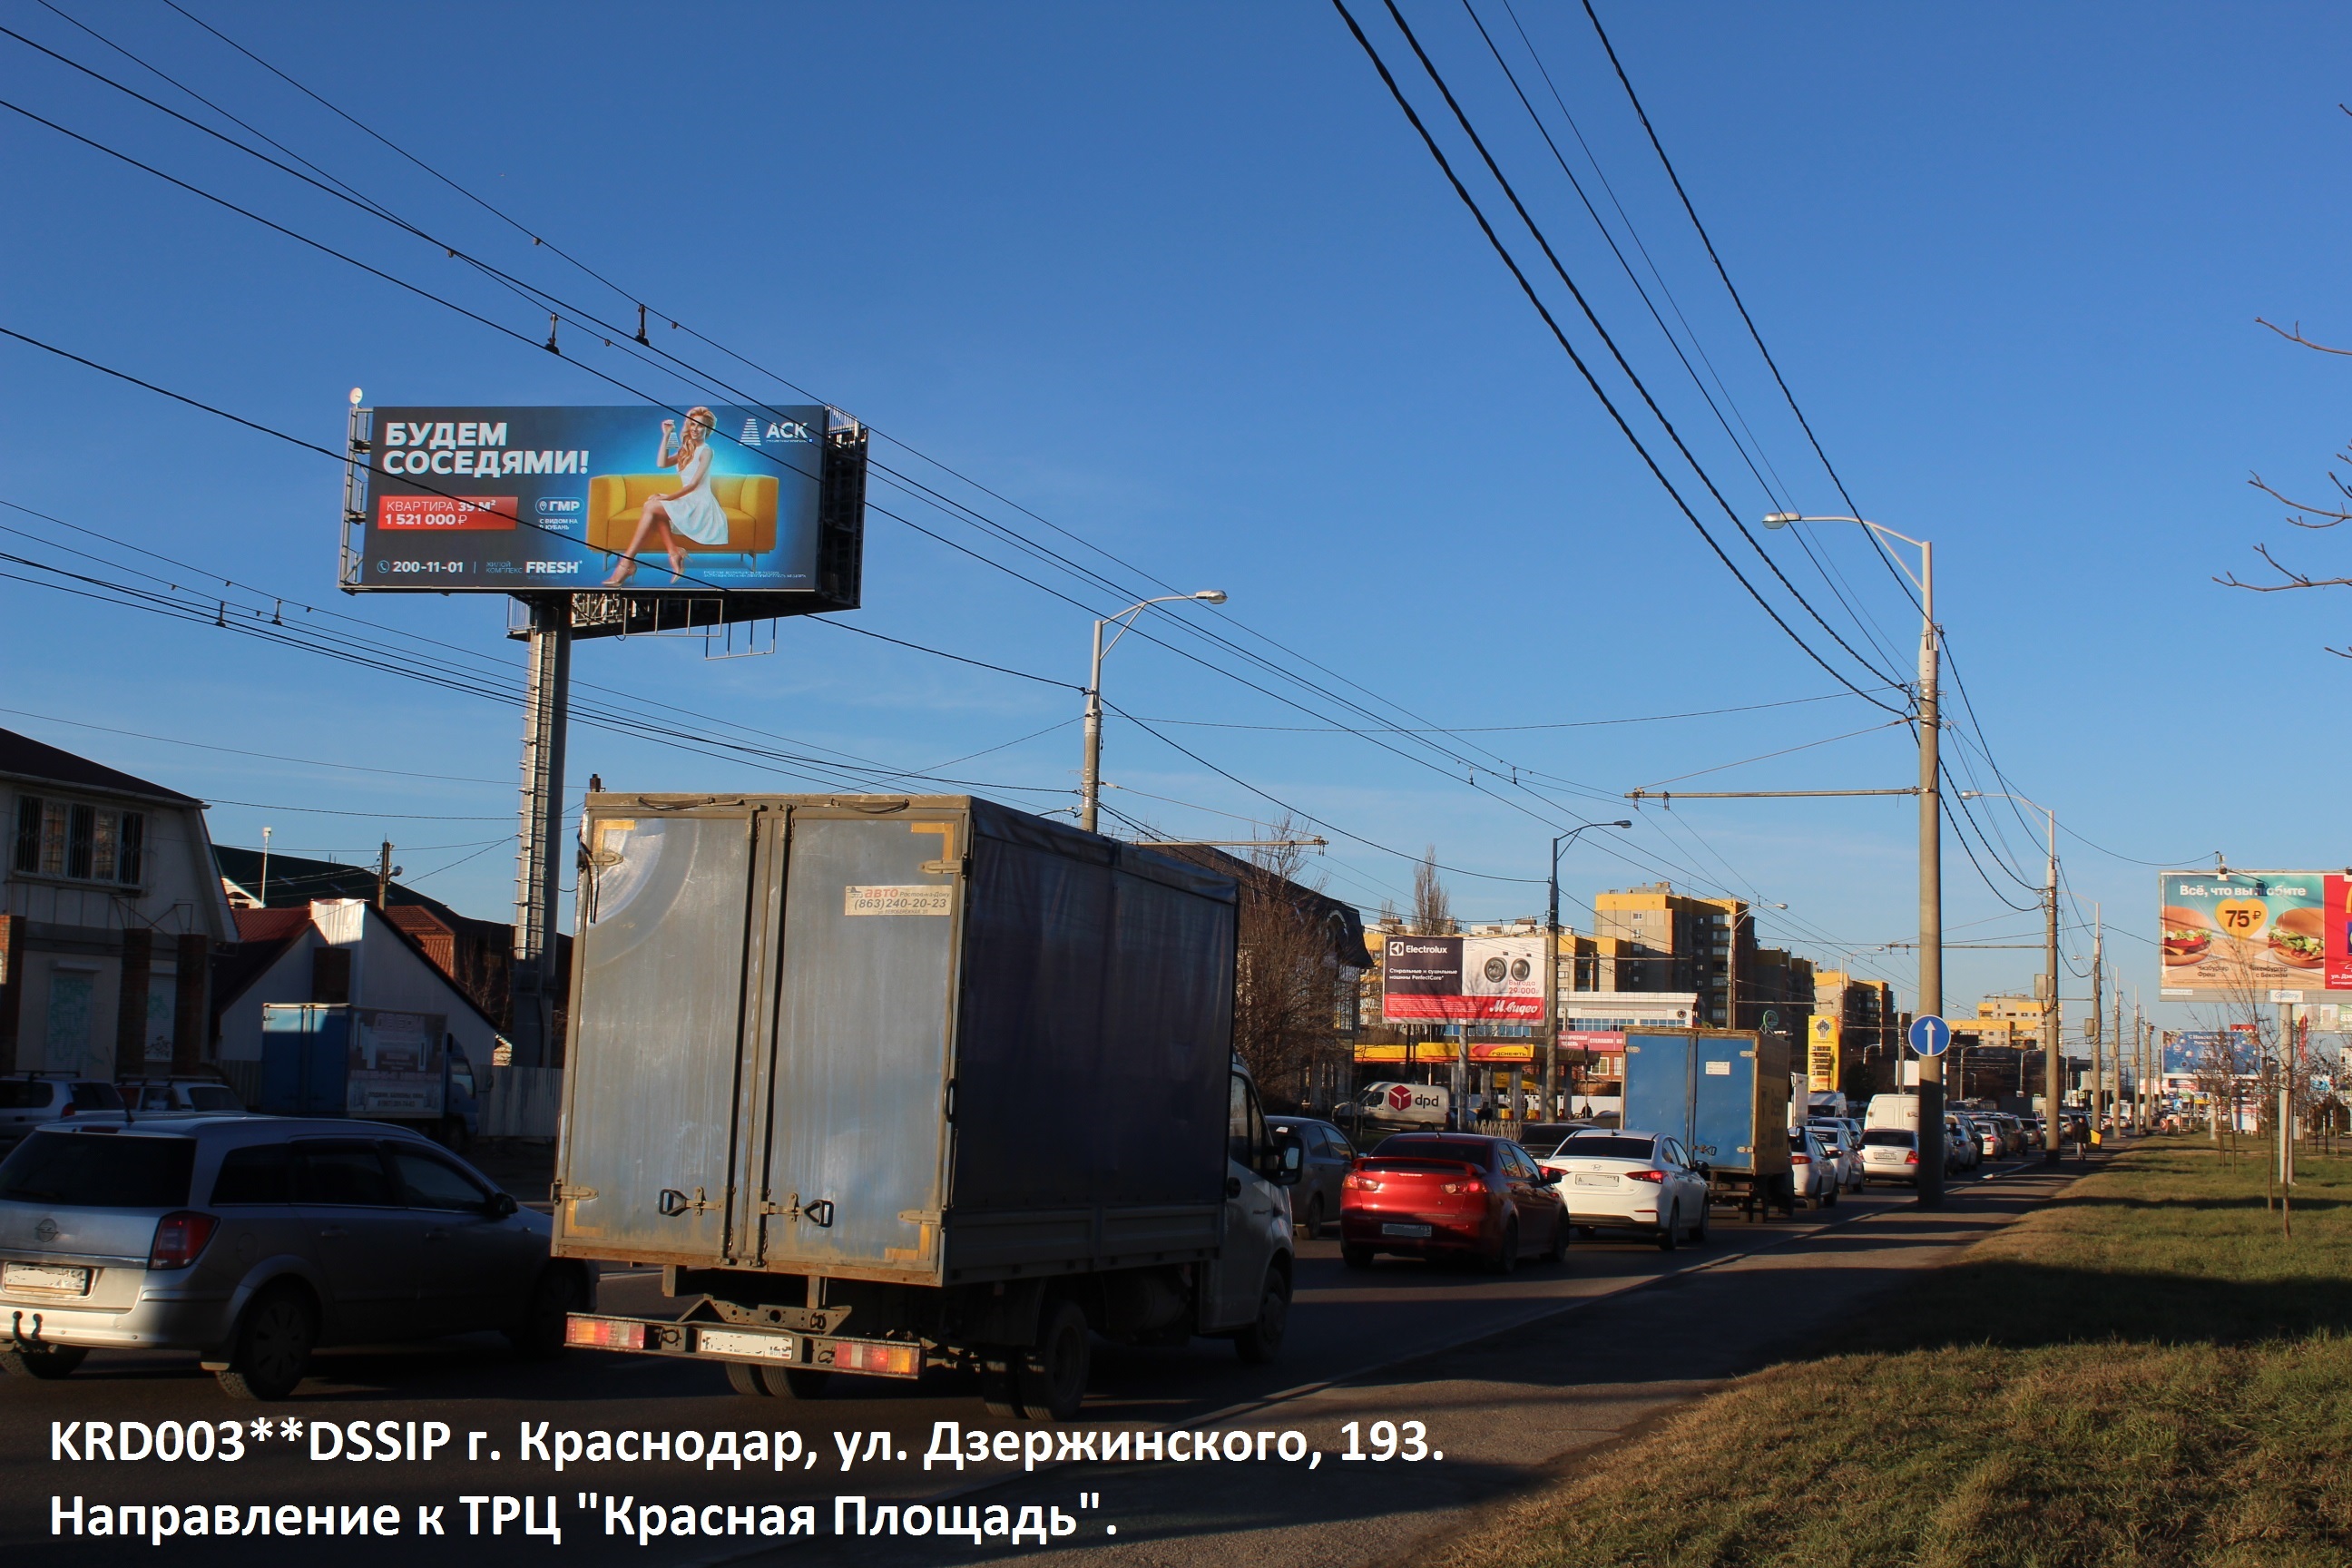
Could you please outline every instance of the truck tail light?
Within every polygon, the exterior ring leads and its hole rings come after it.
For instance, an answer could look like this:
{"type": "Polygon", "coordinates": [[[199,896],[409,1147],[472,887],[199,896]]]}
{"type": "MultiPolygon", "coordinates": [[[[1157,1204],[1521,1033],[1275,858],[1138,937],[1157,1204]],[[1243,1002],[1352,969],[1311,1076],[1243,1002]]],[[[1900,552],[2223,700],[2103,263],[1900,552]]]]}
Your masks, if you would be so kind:
{"type": "Polygon", "coordinates": [[[901,1376],[916,1376],[922,1369],[921,1347],[913,1344],[859,1342],[839,1342],[835,1344],[832,1365],[837,1370],[901,1376]]]}
{"type": "Polygon", "coordinates": [[[572,1316],[567,1319],[565,1339],[566,1345],[637,1352],[644,1348],[646,1324],[637,1321],[572,1316]]]}
{"type": "Polygon", "coordinates": [[[1664,1173],[1654,1170],[1636,1170],[1625,1173],[1628,1179],[1659,1184],[1663,1184],[1664,1178],[1664,1173]]]}
{"type": "Polygon", "coordinates": [[[170,1269],[189,1267],[201,1254],[219,1224],[215,1216],[194,1211],[179,1211],[163,1216],[158,1224],[148,1263],[150,1269],[170,1269]]]}

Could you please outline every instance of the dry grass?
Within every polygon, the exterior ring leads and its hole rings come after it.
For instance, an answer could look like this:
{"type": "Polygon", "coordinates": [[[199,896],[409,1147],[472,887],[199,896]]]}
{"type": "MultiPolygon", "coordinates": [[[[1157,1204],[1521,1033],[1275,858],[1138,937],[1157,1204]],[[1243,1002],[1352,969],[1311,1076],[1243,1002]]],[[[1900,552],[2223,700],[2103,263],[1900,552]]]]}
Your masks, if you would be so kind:
{"type": "Polygon", "coordinates": [[[1454,1568],[1745,1568],[1746,1564],[1918,1564],[1944,1568],[2151,1564],[2245,1568],[2352,1563],[2352,1161],[2305,1160],[2296,1192],[2294,1241],[2281,1242],[2258,1161],[2221,1164],[2205,1145],[2159,1139],[2131,1152],[1875,1313],[1850,1353],[1772,1368],[1703,1402],[1422,1562],[1454,1568]]]}

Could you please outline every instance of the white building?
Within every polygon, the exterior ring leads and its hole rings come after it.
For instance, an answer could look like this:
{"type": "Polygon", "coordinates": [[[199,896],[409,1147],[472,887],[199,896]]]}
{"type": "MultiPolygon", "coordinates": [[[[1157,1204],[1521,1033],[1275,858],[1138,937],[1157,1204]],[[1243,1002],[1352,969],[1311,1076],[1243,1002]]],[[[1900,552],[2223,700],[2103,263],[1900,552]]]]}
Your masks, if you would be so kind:
{"type": "Polygon", "coordinates": [[[202,802],[6,730],[0,730],[0,822],[8,832],[0,869],[0,1070],[54,1069],[105,1078],[149,1070],[193,1070],[204,1058],[209,1028],[208,978],[214,949],[236,936],[214,865],[202,802]]]}
{"type": "Polygon", "coordinates": [[[246,939],[224,973],[217,1005],[218,1059],[230,1081],[252,1093],[258,1086],[246,1081],[254,1069],[236,1067],[261,1060],[263,1008],[272,1003],[342,1003],[389,1010],[442,1015],[446,1032],[478,1068],[491,1065],[499,1037],[492,1024],[409,935],[363,900],[316,900],[304,908],[236,910],[236,922],[246,939]]]}

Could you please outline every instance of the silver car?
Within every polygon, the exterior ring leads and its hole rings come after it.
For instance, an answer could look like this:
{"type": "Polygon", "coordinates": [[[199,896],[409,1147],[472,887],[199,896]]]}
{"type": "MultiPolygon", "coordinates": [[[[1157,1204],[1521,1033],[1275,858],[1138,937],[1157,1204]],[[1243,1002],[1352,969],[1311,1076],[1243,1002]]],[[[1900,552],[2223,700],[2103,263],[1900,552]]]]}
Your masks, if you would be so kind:
{"type": "Polygon", "coordinates": [[[593,1308],[593,1278],[584,1264],[549,1258],[550,1223],[420,1134],[373,1122],[256,1117],[142,1118],[127,1126],[41,1128],[0,1164],[0,1369],[45,1379],[68,1376],[93,1348],[175,1349],[194,1352],[232,1397],[275,1400],[293,1392],[315,1347],[501,1329],[524,1355],[554,1354],[562,1348],[566,1313],[593,1308]]]}
{"type": "Polygon", "coordinates": [[[81,1079],[70,1074],[26,1073],[0,1079],[0,1156],[37,1128],[54,1122],[75,1121],[119,1125],[126,1120],[124,1100],[115,1085],[103,1079],[81,1079]]]}

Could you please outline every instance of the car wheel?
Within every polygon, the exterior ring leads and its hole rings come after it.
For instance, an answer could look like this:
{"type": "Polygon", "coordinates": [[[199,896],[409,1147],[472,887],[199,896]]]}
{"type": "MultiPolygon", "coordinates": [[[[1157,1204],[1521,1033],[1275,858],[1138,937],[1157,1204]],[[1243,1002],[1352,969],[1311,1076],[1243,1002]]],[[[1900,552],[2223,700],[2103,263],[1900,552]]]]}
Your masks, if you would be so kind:
{"type": "Polygon", "coordinates": [[[505,1332],[517,1356],[530,1360],[551,1359],[564,1352],[568,1315],[585,1307],[586,1295],[576,1269],[564,1265],[551,1265],[540,1273],[520,1320],[505,1332]]]}
{"type": "Polygon", "coordinates": [[[1278,1357],[1286,1336],[1291,1297],[1287,1283],[1280,1275],[1270,1271],[1265,1283],[1257,1320],[1234,1340],[1239,1358],[1249,1364],[1267,1364],[1278,1357]]]}
{"type": "Polygon", "coordinates": [[[82,1346],[38,1345],[0,1351],[0,1372],[43,1380],[56,1380],[67,1377],[81,1364],[89,1352],[82,1346]]]}
{"type": "Polygon", "coordinates": [[[1681,1221],[1679,1205],[1671,1208],[1659,1227],[1656,1242],[1659,1250],[1668,1252],[1675,1250],[1679,1244],[1679,1232],[1681,1221]]]}
{"type": "Polygon", "coordinates": [[[1506,1222],[1497,1250],[1487,1261],[1488,1272],[1507,1276],[1516,1271],[1519,1250],[1519,1232],[1517,1223],[1515,1217],[1506,1222]]]}
{"type": "Polygon", "coordinates": [[[1025,1415],[1033,1421],[1071,1422],[1078,1416],[1090,1371],[1091,1346],[1088,1325],[1083,1310],[1076,1303],[1064,1299],[1047,1305],[1036,1345],[1019,1354],[1019,1392],[1025,1415]]]}
{"type": "Polygon", "coordinates": [[[222,1388],[231,1398],[274,1402],[288,1397],[302,1379],[320,1335],[320,1314],[307,1291],[290,1284],[266,1289],[249,1305],[239,1326],[228,1368],[215,1374],[222,1388]]]}
{"type": "Polygon", "coordinates": [[[1705,1245],[1708,1237],[1708,1218],[1706,1205],[1702,1202],[1697,1216],[1689,1231],[1689,1240],[1695,1245],[1705,1245]]]}
{"type": "Polygon", "coordinates": [[[1373,1248],[1343,1243],[1341,1250],[1342,1260],[1345,1267],[1351,1268],[1367,1269],[1372,1266],[1374,1255],[1373,1248]]]}
{"type": "Polygon", "coordinates": [[[1821,1207],[1834,1207],[1839,1201],[1840,1188],[1833,1183],[1821,1201],[1821,1207]]]}
{"type": "Polygon", "coordinates": [[[1325,1223],[1325,1205],[1321,1194],[1317,1194],[1309,1200],[1300,1234],[1309,1239],[1319,1238],[1325,1223]]]}

